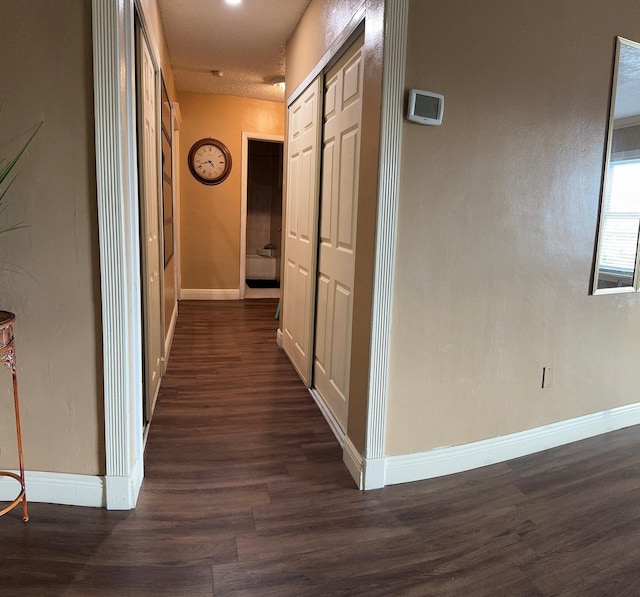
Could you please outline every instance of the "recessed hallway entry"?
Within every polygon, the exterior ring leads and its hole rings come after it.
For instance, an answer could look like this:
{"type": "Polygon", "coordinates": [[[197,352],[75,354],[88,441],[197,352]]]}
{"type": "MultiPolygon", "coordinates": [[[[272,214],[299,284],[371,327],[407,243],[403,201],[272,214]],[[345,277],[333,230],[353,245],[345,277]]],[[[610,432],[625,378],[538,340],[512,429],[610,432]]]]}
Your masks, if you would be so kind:
{"type": "MultiPolygon", "coordinates": [[[[136,317],[140,310],[139,279],[132,278],[130,264],[139,260],[137,227],[129,225],[137,219],[136,192],[127,184],[136,166],[130,140],[133,129],[134,98],[133,86],[122,78],[123,66],[129,74],[133,72],[132,26],[136,3],[93,0],[93,35],[94,63],[96,158],[102,304],[105,435],[105,492],[107,508],[134,508],[144,475],[142,434],[132,432],[131,419],[142,427],[141,390],[141,331],[136,317]]],[[[395,244],[397,160],[392,159],[398,152],[402,109],[395,97],[404,68],[403,45],[395,42],[404,36],[408,5],[405,1],[388,5],[381,2],[361,3],[352,15],[347,11],[340,19],[341,30],[316,64],[301,64],[308,74],[295,84],[304,85],[328,65],[328,61],[365,26],[365,15],[372,25],[366,37],[366,55],[373,58],[372,89],[384,92],[381,106],[365,102],[367,148],[367,170],[373,174],[366,177],[367,196],[383,217],[363,224],[370,236],[368,250],[358,254],[374,261],[372,303],[357,309],[354,317],[360,325],[372,315],[371,335],[359,335],[357,339],[359,354],[370,355],[372,376],[369,382],[359,375],[358,381],[366,385],[358,396],[360,410],[354,424],[359,434],[364,434],[364,446],[355,446],[349,436],[345,437],[344,455],[356,483],[369,489],[384,485],[384,453],[386,394],[391,296],[389,290],[393,272],[393,251],[395,244]],[[386,182],[378,188],[377,179],[386,182]]]]}

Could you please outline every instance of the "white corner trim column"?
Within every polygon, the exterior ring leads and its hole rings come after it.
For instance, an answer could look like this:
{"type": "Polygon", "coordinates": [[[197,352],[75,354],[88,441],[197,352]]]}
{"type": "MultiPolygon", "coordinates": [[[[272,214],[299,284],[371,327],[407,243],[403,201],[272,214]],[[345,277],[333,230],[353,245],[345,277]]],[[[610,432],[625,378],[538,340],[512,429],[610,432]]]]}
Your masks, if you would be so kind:
{"type": "Polygon", "coordinates": [[[372,331],[368,405],[362,489],[376,489],[384,486],[384,454],[386,434],[386,414],[387,410],[393,282],[395,261],[397,218],[400,176],[400,160],[402,135],[405,71],[409,0],[387,0],[385,12],[384,59],[383,72],[381,134],[378,189],[377,235],[373,297],[372,331]]]}
{"type": "Polygon", "coordinates": [[[241,211],[240,234],[240,245],[239,250],[240,254],[239,273],[239,300],[245,299],[246,274],[246,234],[248,203],[248,157],[249,147],[248,147],[250,136],[246,131],[242,131],[241,160],[241,211]]]}
{"type": "Polygon", "coordinates": [[[143,475],[141,337],[137,188],[135,146],[134,57],[133,33],[134,17],[134,0],[92,0],[96,164],[102,307],[106,473],[105,479],[106,505],[108,509],[131,509],[135,506],[143,475]]]}
{"type": "Polygon", "coordinates": [[[183,120],[179,104],[178,102],[171,102],[171,108],[173,128],[172,141],[172,172],[174,211],[174,247],[176,295],[178,300],[180,300],[182,273],[181,269],[180,236],[180,211],[181,207],[180,194],[180,165],[181,161],[180,148],[180,132],[183,120]]]}

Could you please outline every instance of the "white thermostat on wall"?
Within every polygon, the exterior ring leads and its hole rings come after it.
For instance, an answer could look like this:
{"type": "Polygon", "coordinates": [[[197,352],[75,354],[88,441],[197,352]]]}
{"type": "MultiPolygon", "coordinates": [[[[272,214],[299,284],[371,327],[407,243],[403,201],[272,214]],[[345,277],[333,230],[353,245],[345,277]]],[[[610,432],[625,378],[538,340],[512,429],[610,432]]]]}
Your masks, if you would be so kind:
{"type": "Polygon", "coordinates": [[[408,111],[407,116],[408,120],[425,125],[440,125],[442,121],[444,106],[444,95],[422,90],[412,89],[409,94],[408,111]]]}

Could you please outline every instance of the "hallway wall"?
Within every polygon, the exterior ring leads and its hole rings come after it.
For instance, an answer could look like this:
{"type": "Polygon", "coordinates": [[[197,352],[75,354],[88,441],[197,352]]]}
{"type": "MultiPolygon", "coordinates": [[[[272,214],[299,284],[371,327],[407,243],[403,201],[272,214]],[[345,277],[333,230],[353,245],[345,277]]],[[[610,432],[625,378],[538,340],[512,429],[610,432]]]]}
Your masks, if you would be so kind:
{"type": "MultiPolygon", "coordinates": [[[[18,176],[8,194],[9,207],[0,218],[0,227],[24,221],[27,227],[0,238],[0,309],[16,312],[15,331],[25,464],[28,470],[61,472],[94,475],[104,474],[104,436],[100,283],[94,143],[91,3],[84,0],[53,2],[46,0],[0,2],[0,56],[2,79],[0,122],[0,154],[9,156],[37,122],[44,123],[18,168],[18,176]]],[[[10,374],[3,366],[0,375],[0,467],[16,468],[10,374]]]]}
{"type": "Polygon", "coordinates": [[[241,183],[242,164],[241,160],[242,132],[276,135],[284,135],[284,104],[277,102],[268,102],[246,98],[189,93],[179,93],[179,100],[183,121],[180,137],[181,223],[181,255],[182,289],[209,292],[219,290],[235,290],[239,289],[240,265],[241,183]],[[206,137],[212,137],[221,141],[229,148],[232,158],[232,168],[229,177],[219,185],[213,186],[204,185],[195,180],[189,171],[187,159],[190,148],[197,141],[206,137]]]}
{"type": "Polygon", "coordinates": [[[400,455],[496,437],[638,402],[638,339],[640,335],[640,294],[590,295],[616,34],[640,41],[640,5],[634,0],[570,0],[529,3],[500,0],[459,4],[414,0],[410,4],[408,58],[405,88],[427,89],[445,94],[444,120],[440,127],[425,127],[405,121],[394,295],[387,454],[400,455]],[[541,389],[543,366],[556,366],[554,388],[541,389]],[[424,56],[439,57],[425,63],[424,56]]]}
{"type": "MultiPolygon", "coordinates": [[[[80,0],[53,3],[48,0],[0,2],[0,20],[3,32],[0,41],[2,83],[0,121],[0,155],[10,155],[38,121],[44,123],[17,169],[18,175],[8,195],[10,206],[0,218],[0,227],[23,221],[27,227],[0,239],[0,309],[11,310],[18,316],[15,327],[25,465],[28,471],[98,475],[105,475],[103,371],[101,302],[94,134],[91,2],[80,0]]],[[[5,438],[0,449],[0,468],[16,468],[10,377],[5,368],[0,376],[0,438],[5,438]]],[[[159,50],[161,63],[170,96],[176,93],[156,0],[142,0],[153,42],[159,50]]],[[[171,285],[167,285],[169,307],[176,299],[171,285]]]]}

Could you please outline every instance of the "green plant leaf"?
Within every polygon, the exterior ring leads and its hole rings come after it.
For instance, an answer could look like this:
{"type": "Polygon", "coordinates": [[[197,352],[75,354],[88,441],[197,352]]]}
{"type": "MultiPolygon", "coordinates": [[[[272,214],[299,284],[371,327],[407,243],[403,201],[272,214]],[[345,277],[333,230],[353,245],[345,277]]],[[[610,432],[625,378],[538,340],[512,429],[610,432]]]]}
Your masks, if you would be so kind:
{"type": "Polygon", "coordinates": [[[0,231],[0,238],[5,235],[13,231],[24,228],[28,227],[28,225],[24,224],[16,224],[11,226],[0,231]]]}
{"type": "MultiPolygon", "coordinates": [[[[41,127],[44,122],[40,122],[17,154],[9,162],[5,157],[0,157],[0,188],[15,166],[29,146],[31,142],[41,127]]],[[[4,212],[7,206],[5,198],[6,194],[13,184],[15,180],[15,175],[0,191],[0,215],[4,212]]],[[[24,223],[19,223],[0,230],[0,238],[5,235],[16,230],[27,227],[24,223]]],[[[2,104],[0,104],[1,109],[2,104]]]]}
{"type": "MultiPolygon", "coordinates": [[[[40,122],[35,129],[26,142],[14,158],[4,166],[0,172],[0,185],[1,185],[22,156],[29,146],[31,142],[41,127],[43,123],[40,122]]],[[[3,159],[0,163],[0,165],[5,163],[6,160],[3,159]]]]}
{"type": "Polygon", "coordinates": [[[6,208],[6,203],[5,201],[3,205],[3,200],[6,194],[13,184],[14,180],[15,182],[15,177],[11,179],[11,180],[0,193],[0,215],[6,208]]]}

